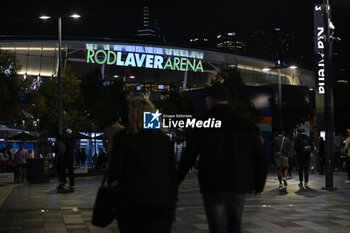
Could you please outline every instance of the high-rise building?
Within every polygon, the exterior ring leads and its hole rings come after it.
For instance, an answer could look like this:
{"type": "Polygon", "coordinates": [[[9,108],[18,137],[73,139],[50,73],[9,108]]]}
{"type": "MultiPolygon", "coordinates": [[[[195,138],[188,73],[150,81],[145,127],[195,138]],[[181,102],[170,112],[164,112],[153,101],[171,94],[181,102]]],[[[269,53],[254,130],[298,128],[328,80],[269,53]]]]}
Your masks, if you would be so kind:
{"type": "Polygon", "coordinates": [[[161,33],[159,25],[159,20],[153,14],[148,6],[143,7],[143,16],[142,25],[141,29],[137,30],[136,38],[143,40],[150,41],[162,42],[165,43],[165,38],[161,33]]]}
{"type": "Polygon", "coordinates": [[[240,40],[235,32],[231,32],[227,33],[219,34],[217,37],[217,48],[220,49],[230,51],[237,54],[245,54],[246,52],[246,43],[240,40]]]}
{"type": "Polygon", "coordinates": [[[193,46],[198,47],[202,47],[206,48],[210,47],[209,42],[209,41],[208,37],[204,37],[198,36],[200,37],[194,37],[189,40],[190,45],[193,46]]]}
{"type": "Polygon", "coordinates": [[[288,62],[295,62],[296,57],[295,50],[295,44],[294,35],[285,32],[280,28],[276,27],[276,28],[266,30],[262,30],[255,31],[251,37],[251,41],[249,42],[249,46],[248,51],[249,55],[256,57],[275,61],[280,60],[288,62]]]}

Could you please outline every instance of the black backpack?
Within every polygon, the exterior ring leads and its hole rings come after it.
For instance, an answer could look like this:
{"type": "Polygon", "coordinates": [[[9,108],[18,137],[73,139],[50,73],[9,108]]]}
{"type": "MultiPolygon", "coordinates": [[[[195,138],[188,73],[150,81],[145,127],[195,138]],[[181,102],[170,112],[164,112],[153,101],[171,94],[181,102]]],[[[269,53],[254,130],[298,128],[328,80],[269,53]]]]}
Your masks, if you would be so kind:
{"type": "Polygon", "coordinates": [[[311,148],[310,142],[306,136],[302,136],[299,141],[299,144],[300,152],[305,153],[311,153],[312,146],[311,148]]]}

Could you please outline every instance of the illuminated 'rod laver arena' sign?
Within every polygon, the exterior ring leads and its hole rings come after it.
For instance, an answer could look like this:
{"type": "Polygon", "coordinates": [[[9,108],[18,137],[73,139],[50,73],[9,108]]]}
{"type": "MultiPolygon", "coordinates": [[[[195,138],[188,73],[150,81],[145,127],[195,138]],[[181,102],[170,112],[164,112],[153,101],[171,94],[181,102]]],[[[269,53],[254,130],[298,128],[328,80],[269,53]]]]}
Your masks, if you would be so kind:
{"type": "Polygon", "coordinates": [[[130,52],[126,52],[107,50],[99,49],[101,50],[87,49],[87,55],[86,62],[89,63],[105,64],[110,65],[124,66],[139,67],[151,68],[156,69],[168,69],[180,71],[186,71],[203,72],[202,60],[194,58],[190,60],[186,57],[171,56],[165,57],[161,55],[153,54],[149,54],[130,52]]]}

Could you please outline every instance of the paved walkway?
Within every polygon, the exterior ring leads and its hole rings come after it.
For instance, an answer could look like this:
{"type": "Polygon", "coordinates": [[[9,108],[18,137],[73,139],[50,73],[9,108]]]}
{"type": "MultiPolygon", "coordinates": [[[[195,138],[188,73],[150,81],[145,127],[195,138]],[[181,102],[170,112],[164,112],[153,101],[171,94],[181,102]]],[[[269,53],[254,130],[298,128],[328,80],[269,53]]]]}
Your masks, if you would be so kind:
{"type": "MultiPolygon", "coordinates": [[[[273,173],[269,176],[264,193],[255,197],[247,196],[243,220],[243,232],[249,233],[294,232],[300,233],[313,231],[318,232],[350,232],[350,184],[344,184],[345,173],[335,173],[334,182],[339,190],[333,192],[321,190],[324,183],[324,176],[311,175],[310,180],[311,190],[299,192],[297,187],[298,181],[294,179],[289,180],[288,193],[282,194],[277,190],[277,181],[273,173]]],[[[89,233],[118,232],[117,225],[114,221],[108,228],[99,228],[91,225],[91,214],[95,196],[102,177],[77,178],[76,192],[68,194],[58,194],[55,189],[57,183],[37,184],[24,184],[15,187],[0,207],[0,233],[39,233],[43,232],[50,233],[89,233]]],[[[173,233],[206,233],[208,228],[205,215],[202,205],[201,196],[198,192],[198,184],[194,175],[189,175],[180,188],[177,215],[177,220],[173,228],[173,233]]]]}

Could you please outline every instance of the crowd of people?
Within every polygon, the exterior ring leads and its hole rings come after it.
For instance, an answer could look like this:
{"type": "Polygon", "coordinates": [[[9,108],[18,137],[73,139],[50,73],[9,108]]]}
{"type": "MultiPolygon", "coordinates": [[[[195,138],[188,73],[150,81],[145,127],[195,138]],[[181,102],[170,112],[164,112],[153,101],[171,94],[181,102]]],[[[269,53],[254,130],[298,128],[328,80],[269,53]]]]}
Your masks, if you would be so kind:
{"type": "MultiPolygon", "coordinates": [[[[143,112],[155,112],[156,108],[149,100],[142,98],[136,98],[130,101],[128,127],[123,127],[120,116],[115,118],[113,123],[105,128],[103,142],[106,152],[101,151],[93,157],[94,169],[107,168],[107,182],[116,200],[113,204],[114,212],[121,233],[170,233],[175,216],[178,189],[185,177],[194,166],[198,172],[199,185],[207,218],[210,233],[216,233],[241,232],[241,224],[246,193],[257,195],[264,190],[268,169],[267,158],[263,150],[263,140],[259,129],[249,120],[236,114],[228,103],[229,95],[227,89],[222,85],[214,85],[206,89],[206,104],[208,111],[200,120],[215,119],[221,121],[221,128],[193,128],[186,140],[186,146],[183,151],[178,162],[176,161],[173,142],[165,133],[165,129],[144,129],[143,120],[143,112]]],[[[294,167],[298,170],[300,189],[308,189],[310,166],[316,166],[320,175],[324,175],[325,157],[325,143],[323,138],[319,137],[316,144],[312,141],[303,128],[299,128],[296,136],[292,138],[288,137],[283,129],[279,129],[273,140],[274,156],[274,162],[276,167],[280,190],[285,189],[294,167]],[[311,160],[317,150],[317,162],[311,160]]],[[[86,161],[86,153],[83,147],[76,155],[76,144],[70,129],[66,129],[63,135],[58,135],[53,148],[55,155],[54,169],[59,182],[57,189],[62,190],[74,191],[75,182],[73,168],[75,163],[84,166],[86,161]],[[68,169],[69,183],[67,182],[66,171],[68,169]]],[[[18,175],[25,180],[27,151],[23,147],[22,143],[19,150],[13,153],[10,145],[0,152],[0,167],[1,171],[12,169],[15,163],[18,168],[18,175]]],[[[345,183],[350,183],[350,129],[348,129],[343,153],[345,157],[343,166],[347,165],[348,178],[345,183]]]]}
{"type": "MultiPolygon", "coordinates": [[[[274,162],[277,169],[277,174],[279,182],[279,190],[286,189],[287,185],[287,177],[290,176],[294,166],[298,172],[299,178],[299,186],[300,190],[309,189],[309,174],[311,168],[311,172],[317,171],[319,175],[325,175],[325,141],[323,137],[319,137],[314,142],[307,134],[304,128],[300,127],[297,132],[296,136],[292,138],[288,138],[285,131],[282,129],[279,130],[273,141],[274,149],[274,162]]],[[[347,170],[348,176],[345,183],[350,183],[350,153],[349,149],[350,145],[350,128],[347,131],[348,136],[343,144],[342,151],[343,162],[341,168],[347,170]]],[[[333,162],[331,169],[335,170],[337,165],[333,162]]]]}
{"type": "Polygon", "coordinates": [[[8,172],[15,172],[16,176],[22,181],[26,181],[26,177],[27,159],[29,156],[28,150],[24,149],[24,145],[21,141],[21,143],[19,143],[19,149],[15,152],[13,152],[12,146],[8,145],[0,151],[0,171],[1,173],[8,172]]]}

